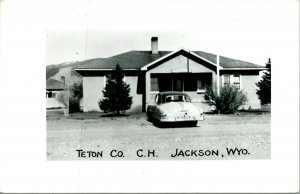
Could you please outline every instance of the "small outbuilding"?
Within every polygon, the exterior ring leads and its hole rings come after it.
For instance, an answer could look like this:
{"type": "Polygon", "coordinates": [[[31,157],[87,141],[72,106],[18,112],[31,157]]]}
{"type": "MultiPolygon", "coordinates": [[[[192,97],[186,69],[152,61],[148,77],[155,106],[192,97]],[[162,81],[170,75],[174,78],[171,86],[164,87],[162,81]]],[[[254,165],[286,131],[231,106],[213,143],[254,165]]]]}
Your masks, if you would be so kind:
{"type": "Polygon", "coordinates": [[[60,93],[68,89],[68,87],[63,83],[54,79],[48,79],[46,82],[46,90],[47,108],[60,108],[65,107],[64,105],[59,102],[58,101],[56,98],[59,94],[60,93]]]}

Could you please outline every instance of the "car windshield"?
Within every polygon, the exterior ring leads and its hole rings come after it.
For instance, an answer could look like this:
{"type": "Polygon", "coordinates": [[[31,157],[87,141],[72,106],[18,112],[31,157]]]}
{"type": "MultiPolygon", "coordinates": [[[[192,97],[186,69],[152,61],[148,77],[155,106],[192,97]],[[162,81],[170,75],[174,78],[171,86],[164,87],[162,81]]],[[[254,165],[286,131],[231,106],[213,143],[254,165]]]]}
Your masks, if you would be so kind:
{"type": "Polygon", "coordinates": [[[188,97],[190,96],[184,95],[167,95],[166,97],[165,95],[164,102],[164,103],[175,102],[191,102],[190,98],[188,97]]]}

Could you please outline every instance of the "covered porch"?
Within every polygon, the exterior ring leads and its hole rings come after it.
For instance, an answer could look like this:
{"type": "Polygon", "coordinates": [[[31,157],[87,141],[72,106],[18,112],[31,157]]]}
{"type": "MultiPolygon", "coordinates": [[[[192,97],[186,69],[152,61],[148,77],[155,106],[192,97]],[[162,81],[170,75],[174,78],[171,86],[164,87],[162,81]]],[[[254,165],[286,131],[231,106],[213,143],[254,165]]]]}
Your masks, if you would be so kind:
{"type": "Polygon", "coordinates": [[[196,105],[207,111],[211,111],[211,107],[204,103],[205,101],[205,95],[206,87],[212,85],[214,76],[212,72],[207,72],[203,73],[150,73],[150,89],[149,96],[150,98],[148,102],[153,103],[156,95],[160,92],[171,91],[178,91],[187,93],[191,98],[192,102],[196,105]]]}

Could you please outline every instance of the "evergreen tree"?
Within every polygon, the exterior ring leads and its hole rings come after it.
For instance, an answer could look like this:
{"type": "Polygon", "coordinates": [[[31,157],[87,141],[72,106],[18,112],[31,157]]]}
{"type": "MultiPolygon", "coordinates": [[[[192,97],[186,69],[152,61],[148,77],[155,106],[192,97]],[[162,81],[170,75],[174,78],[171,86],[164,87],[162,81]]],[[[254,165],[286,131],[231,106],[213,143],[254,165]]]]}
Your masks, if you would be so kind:
{"type": "Polygon", "coordinates": [[[124,75],[121,68],[117,63],[116,67],[111,76],[111,79],[108,79],[106,85],[105,89],[101,92],[103,92],[104,99],[99,100],[99,108],[105,112],[116,112],[118,116],[119,115],[121,110],[122,111],[129,110],[132,104],[132,97],[129,96],[130,92],[130,85],[125,83],[123,80],[124,76],[124,75]]]}
{"type": "Polygon", "coordinates": [[[261,80],[257,83],[256,84],[256,85],[259,89],[258,88],[257,92],[256,92],[261,102],[261,104],[270,104],[271,102],[271,60],[269,57],[267,64],[266,62],[266,66],[267,70],[264,73],[261,80]]]}

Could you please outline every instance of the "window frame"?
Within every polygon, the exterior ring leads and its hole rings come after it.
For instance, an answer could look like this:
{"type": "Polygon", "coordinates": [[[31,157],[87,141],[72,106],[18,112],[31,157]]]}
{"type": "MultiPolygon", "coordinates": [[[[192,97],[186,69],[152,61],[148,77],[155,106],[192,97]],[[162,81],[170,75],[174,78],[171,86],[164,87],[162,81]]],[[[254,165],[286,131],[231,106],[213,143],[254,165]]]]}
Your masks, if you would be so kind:
{"type": "MultiPolygon", "coordinates": [[[[238,89],[240,90],[241,88],[241,78],[240,74],[235,74],[234,75],[233,73],[232,78],[237,77],[237,75],[238,75],[238,78],[239,82],[236,82],[232,81],[232,85],[236,87],[237,87],[235,84],[236,83],[238,83],[238,89]]],[[[234,80],[233,78],[232,80],[234,80]]]]}
{"type": "Polygon", "coordinates": [[[157,77],[150,77],[150,92],[155,93],[159,93],[159,78],[157,77]],[[157,86],[158,90],[152,90],[152,85],[151,81],[153,78],[157,79],[157,86]]]}
{"type": "Polygon", "coordinates": [[[206,84],[204,80],[198,77],[196,80],[197,80],[197,88],[196,92],[199,93],[205,93],[206,89],[206,84]],[[204,82],[204,89],[199,89],[198,84],[199,80],[200,81],[201,81],[203,85],[204,82]]]}
{"type": "Polygon", "coordinates": [[[173,75],[172,77],[168,77],[170,78],[170,89],[168,90],[164,90],[163,91],[164,87],[162,88],[161,82],[164,82],[165,79],[164,78],[165,75],[158,73],[152,73],[154,74],[150,74],[150,93],[158,93],[164,91],[172,91],[189,92],[204,93],[206,90],[206,86],[212,81],[208,80],[213,78],[213,77],[212,73],[205,73],[205,75],[200,75],[203,73],[195,73],[192,80],[195,81],[195,87],[194,85],[195,90],[189,90],[191,89],[185,90],[185,85],[187,81],[189,83],[188,79],[191,78],[184,75],[183,76],[173,75]],[[175,84],[177,80],[180,80],[182,90],[175,90],[175,84]],[[152,79],[157,79],[157,90],[152,90],[152,79]],[[202,85],[203,83],[203,88],[201,89],[198,88],[198,83],[201,79],[202,85]]]}
{"type": "Polygon", "coordinates": [[[241,77],[242,78],[241,74],[236,73],[232,73],[230,74],[223,74],[222,77],[222,87],[223,87],[228,83],[225,83],[225,75],[228,75],[229,77],[229,85],[235,86],[234,85],[234,83],[237,83],[232,80],[234,80],[233,77],[237,75],[238,75],[239,79],[239,85],[238,90],[241,90],[242,88],[242,81],[241,77]]]}

